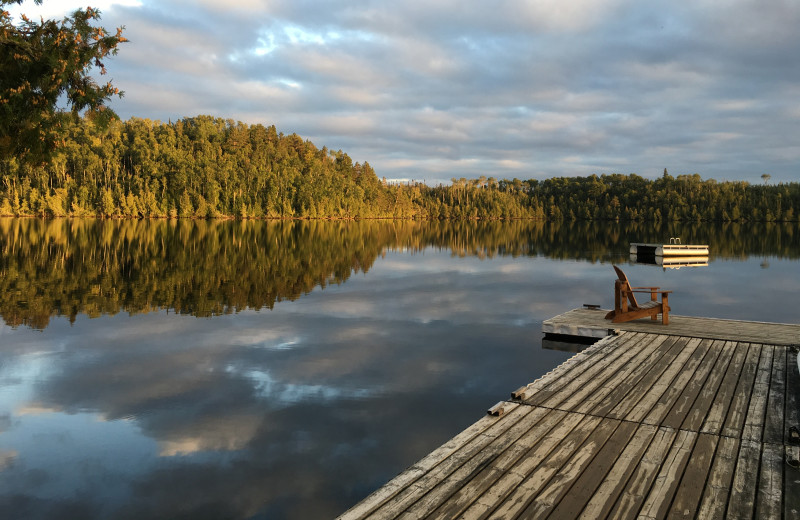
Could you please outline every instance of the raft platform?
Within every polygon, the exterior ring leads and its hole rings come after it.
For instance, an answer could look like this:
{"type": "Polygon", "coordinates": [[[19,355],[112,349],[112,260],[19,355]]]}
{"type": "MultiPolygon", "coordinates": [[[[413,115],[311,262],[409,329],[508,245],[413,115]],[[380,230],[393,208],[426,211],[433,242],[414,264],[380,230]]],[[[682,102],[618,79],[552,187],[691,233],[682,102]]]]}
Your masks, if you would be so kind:
{"type": "Polygon", "coordinates": [[[695,245],[675,243],[665,244],[630,243],[630,255],[651,256],[661,257],[670,256],[678,256],[682,257],[693,256],[708,256],[709,252],[709,245],[695,245]]]}
{"type": "Polygon", "coordinates": [[[607,518],[800,519],[800,375],[797,362],[800,325],[695,318],[671,315],[669,326],[646,319],[620,324],[603,323],[604,309],[576,309],[546,322],[546,327],[583,331],[604,331],[604,337],[539,379],[513,392],[510,398],[492,407],[488,414],[341,515],[340,519],[441,518],[515,518],[602,519],[607,518]]]}

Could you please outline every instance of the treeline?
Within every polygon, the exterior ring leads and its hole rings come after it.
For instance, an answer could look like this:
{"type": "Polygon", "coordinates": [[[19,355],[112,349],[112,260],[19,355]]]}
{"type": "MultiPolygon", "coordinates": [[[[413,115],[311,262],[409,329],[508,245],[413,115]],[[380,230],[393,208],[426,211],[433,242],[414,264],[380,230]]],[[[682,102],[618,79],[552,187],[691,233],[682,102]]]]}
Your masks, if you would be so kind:
{"type": "Polygon", "coordinates": [[[274,126],[251,125],[205,116],[164,123],[140,119],[101,121],[91,116],[63,123],[61,144],[47,163],[37,166],[15,159],[0,161],[0,215],[57,217],[74,216],[153,218],[300,218],[531,219],[553,221],[694,221],[747,222],[797,221],[800,214],[800,183],[769,185],[704,180],[697,174],[673,177],[666,172],[655,181],[635,175],[610,174],[537,180],[453,179],[450,186],[430,186],[416,182],[397,184],[382,181],[368,163],[353,162],[347,153],[320,148],[294,134],[279,133],[274,126]]]}
{"type": "Polygon", "coordinates": [[[92,317],[125,311],[132,314],[161,309],[202,317],[253,309],[271,308],[280,300],[293,300],[319,287],[346,282],[353,273],[366,272],[386,250],[423,251],[429,248],[445,249],[458,256],[524,256],[611,263],[627,260],[630,241],[658,242],[669,236],[680,236],[687,242],[709,244],[712,258],[778,257],[800,259],[797,225],[772,223],[705,225],[694,223],[580,222],[553,223],[533,220],[499,221],[440,221],[382,220],[353,222],[305,220],[280,221],[89,219],[34,219],[0,218],[0,315],[9,326],[46,327],[53,315],[67,316],[74,320],[80,313],[92,317]]]}
{"type": "Polygon", "coordinates": [[[105,124],[86,118],[65,125],[63,142],[48,163],[37,167],[13,159],[0,163],[0,215],[77,216],[171,218],[255,218],[330,217],[339,218],[389,215],[391,210],[388,198],[394,190],[383,186],[368,163],[354,163],[346,153],[319,148],[295,135],[282,135],[274,126],[250,125],[203,116],[164,124],[135,118],[124,122],[113,120],[105,124]]]}

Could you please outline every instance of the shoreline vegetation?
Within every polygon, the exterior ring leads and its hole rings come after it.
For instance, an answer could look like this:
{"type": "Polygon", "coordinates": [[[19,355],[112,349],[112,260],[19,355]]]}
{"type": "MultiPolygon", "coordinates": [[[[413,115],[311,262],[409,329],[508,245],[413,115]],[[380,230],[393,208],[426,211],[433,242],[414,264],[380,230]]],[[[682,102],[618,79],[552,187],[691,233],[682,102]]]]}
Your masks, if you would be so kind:
{"type": "Polygon", "coordinates": [[[670,176],[665,168],[663,176],[652,181],[635,174],[609,174],[536,180],[498,180],[493,177],[451,179],[452,185],[428,186],[422,182],[391,183],[379,178],[369,163],[354,162],[345,152],[320,148],[295,134],[285,135],[272,126],[252,125],[203,115],[166,123],[137,118],[108,121],[89,115],[63,121],[61,142],[47,160],[37,165],[13,158],[0,161],[0,216],[229,219],[336,219],[495,220],[697,222],[797,222],[800,211],[800,182],[756,185],[741,181],[703,180],[699,174],[670,176]]]}

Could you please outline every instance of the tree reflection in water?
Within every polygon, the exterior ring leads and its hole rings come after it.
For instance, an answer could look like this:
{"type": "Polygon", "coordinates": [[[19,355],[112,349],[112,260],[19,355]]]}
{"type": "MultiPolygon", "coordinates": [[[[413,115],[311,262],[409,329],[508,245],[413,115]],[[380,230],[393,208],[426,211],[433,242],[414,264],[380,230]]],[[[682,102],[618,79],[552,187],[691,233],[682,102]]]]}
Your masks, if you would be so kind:
{"type": "Polygon", "coordinates": [[[10,326],[46,327],[51,316],[69,316],[72,321],[81,312],[91,317],[123,311],[133,314],[160,309],[201,317],[225,314],[246,309],[272,309],[276,302],[296,299],[318,287],[345,282],[353,273],[369,271],[377,258],[388,250],[422,251],[426,248],[445,249],[459,256],[544,256],[556,259],[611,261],[627,251],[629,242],[662,242],[673,236],[681,236],[684,243],[710,244],[711,257],[744,258],[749,255],[797,259],[800,255],[797,225],[772,223],[743,226],[739,224],[663,224],[580,222],[554,224],[537,221],[263,221],[32,219],[0,218],[0,314],[10,326]]]}

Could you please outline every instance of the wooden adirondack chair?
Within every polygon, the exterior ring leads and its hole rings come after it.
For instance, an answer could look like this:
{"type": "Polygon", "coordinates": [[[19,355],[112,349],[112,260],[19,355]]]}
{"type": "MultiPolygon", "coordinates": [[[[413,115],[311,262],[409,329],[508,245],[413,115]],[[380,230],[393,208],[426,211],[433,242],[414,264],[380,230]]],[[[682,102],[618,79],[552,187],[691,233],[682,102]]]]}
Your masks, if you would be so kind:
{"type": "Polygon", "coordinates": [[[609,312],[605,317],[615,323],[625,322],[649,316],[655,321],[659,313],[662,315],[662,323],[668,326],[669,318],[668,294],[673,291],[662,290],[658,287],[632,287],[623,271],[618,267],[614,265],[618,278],[615,282],[615,305],[614,310],[609,312]],[[635,292],[650,293],[650,301],[639,305],[635,297],[635,292]],[[662,302],[657,301],[657,293],[661,293],[662,302]]]}

